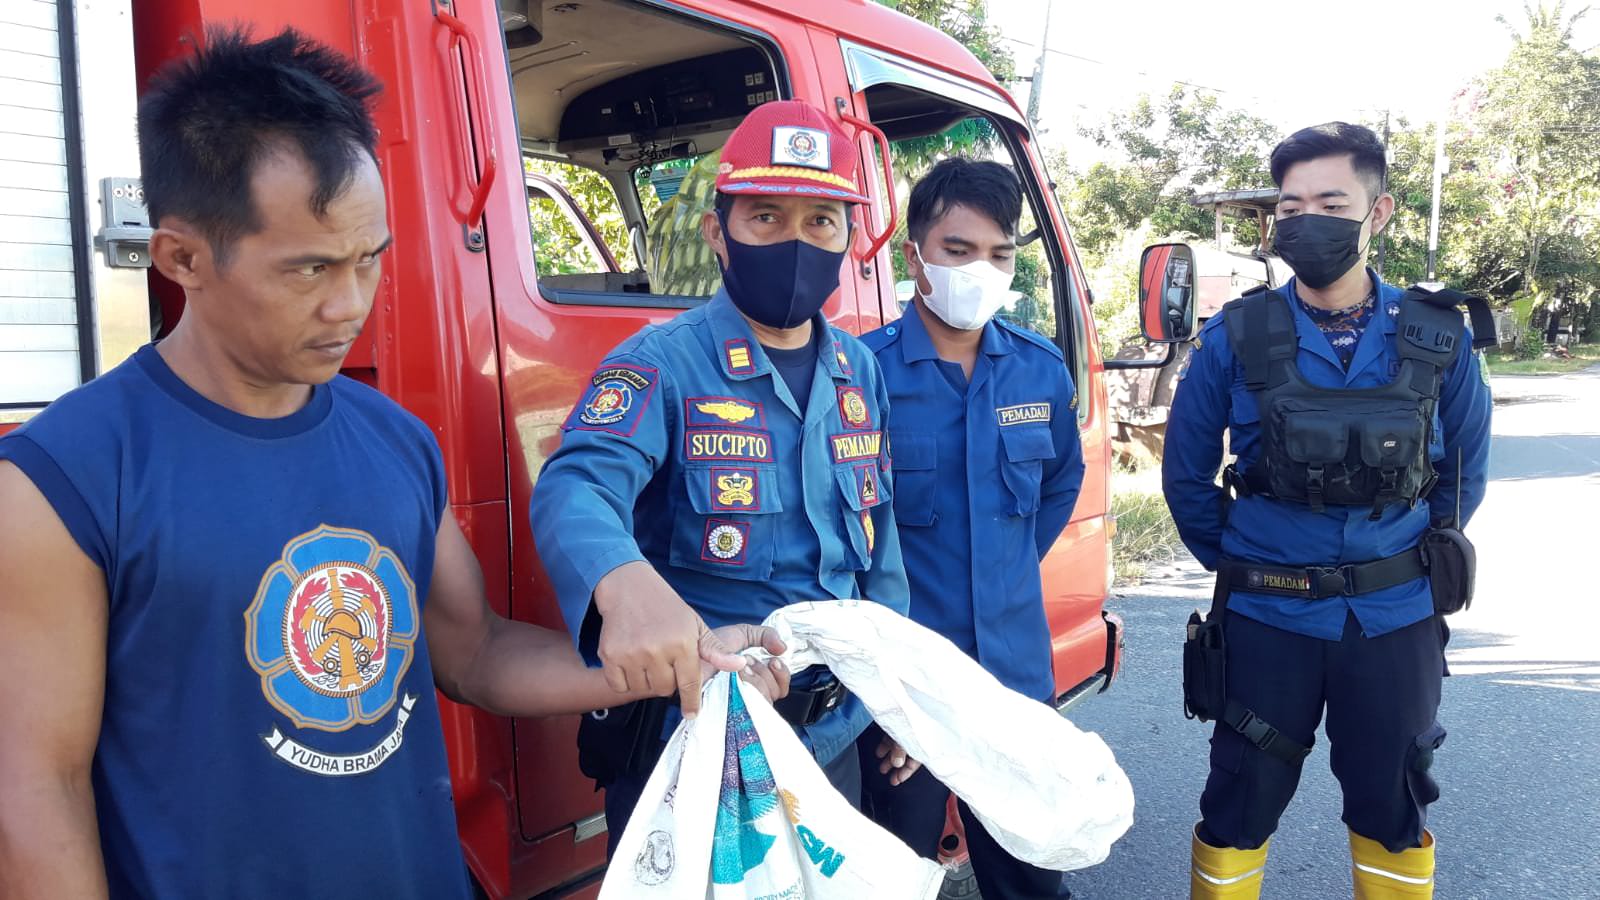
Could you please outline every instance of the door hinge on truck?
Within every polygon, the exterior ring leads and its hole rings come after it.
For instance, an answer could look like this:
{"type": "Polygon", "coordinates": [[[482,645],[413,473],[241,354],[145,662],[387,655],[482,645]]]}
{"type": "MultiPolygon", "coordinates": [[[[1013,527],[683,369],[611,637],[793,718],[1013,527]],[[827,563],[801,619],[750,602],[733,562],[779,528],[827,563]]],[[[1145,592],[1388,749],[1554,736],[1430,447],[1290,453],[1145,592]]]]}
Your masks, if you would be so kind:
{"type": "Polygon", "coordinates": [[[106,265],[112,268],[147,268],[151,266],[149,246],[153,230],[150,224],[141,181],[137,179],[109,177],[100,180],[102,206],[104,213],[104,225],[94,238],[95,247],[104,254],[106,265]]]}

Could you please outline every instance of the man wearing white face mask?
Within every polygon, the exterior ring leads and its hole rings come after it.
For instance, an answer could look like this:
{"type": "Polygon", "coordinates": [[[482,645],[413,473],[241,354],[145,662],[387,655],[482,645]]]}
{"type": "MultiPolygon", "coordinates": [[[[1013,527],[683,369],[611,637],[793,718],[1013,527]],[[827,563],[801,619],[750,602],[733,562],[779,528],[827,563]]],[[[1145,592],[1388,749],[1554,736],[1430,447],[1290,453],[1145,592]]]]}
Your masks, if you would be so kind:
{"type": "MultiPolygon", "coordinates": [[[[908,209],[909,240],[902,247],[917,290],[902,319],[861,338],[878,359],[892,404],[888,422],[894,479],[893,501],[911,593],[910,617],[952,640],[1007,686],[1046,703],[1055,699],[1050,636],[1043,606],[1039,562],[1068,522],[1085,471],[1073,404],[1074,388],[1061,351],[1046,338],[994,317],[1019,296],[1011,290],[1023,198],[1019,179],[1001,164],[952,157],[939,163],[913,188],[908,209]]],[[[905,753],[874,726],[860,740],[865,798],[874,818],[922,854],[933,857],[942,834],[949,791],[925,770],[903,765],[905,753]]],[[[961,804],[973,872],[985,897],[1015,899],[1069,897],[1059,873],[1037,868],[1010,857],[961,804]]]]}

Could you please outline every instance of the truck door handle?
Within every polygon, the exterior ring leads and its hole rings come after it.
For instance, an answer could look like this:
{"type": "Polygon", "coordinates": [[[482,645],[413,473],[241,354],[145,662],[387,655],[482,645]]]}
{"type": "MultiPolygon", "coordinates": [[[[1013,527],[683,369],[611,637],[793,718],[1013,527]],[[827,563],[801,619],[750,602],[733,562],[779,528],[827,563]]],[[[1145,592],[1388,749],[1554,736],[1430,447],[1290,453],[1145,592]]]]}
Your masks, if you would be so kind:
{"type": "MultiPolygon", "coordinates": [[[[467,128],[459,144],[464,160],[464,183],[468,189],[468,202],[464,209],[452,194],[452,212],[465,231],[467,247],[477,252],[484,249],[483,232],[478,226],[483,215],[498,171],[497,139],[494,117],[490,110],[487,73],[480,42],[463,21],[448,11],[442,2],[435,13],[436,20],[450,35],[444,49],[446,68],[456,70],[451,53],[459,47],[472,97],[463,112],[467,128]],[[474,133],[481,138],[484,149],[481,172],[474,172],[474,133]]],[[[464,101],[463,95],[457,92],[456,97],[464,101]]]]}
{"type": "Polygon", "coordinates": [[[881,164],[886,193],[885,199],[888,213],[887,226],[881,234],[873,235],[869,223],[863,223],[863,228],[866,232],[870,242],[869,248],[862,258],[864,263],[869,263],[894,234],[898,226],[898,213],[894,195],[894,177],[891,162],[889,141],[883,131],[866,119],[853,115],[846,110],[841,98],[838,110],[841,120],[855,127],[858,131],[870,134],[877,143],[881,154],[881,164]]]}

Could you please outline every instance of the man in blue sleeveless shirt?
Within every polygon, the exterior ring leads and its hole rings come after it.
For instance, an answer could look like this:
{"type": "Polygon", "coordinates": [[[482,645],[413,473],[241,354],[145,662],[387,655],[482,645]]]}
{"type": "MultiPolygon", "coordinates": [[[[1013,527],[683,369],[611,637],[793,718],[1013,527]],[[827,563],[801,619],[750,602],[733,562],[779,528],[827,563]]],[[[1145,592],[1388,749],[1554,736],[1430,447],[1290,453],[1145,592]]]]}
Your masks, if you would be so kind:
{"type": "MultiPolygon", "coordinates": [[[[201,53],[159,75],[140,104],[140,137],[156,267],[185,291],[186,311],[169,337],[54,404],[0,444],[0,833],[0,893],[20,898],[365,896],[435,898],[471,896],[458,842],[435,690],[501,714],[527,716],[608,707],[620,696],[580,661],[563,635],[497,617],[486,604],[479,566],[451,514],[441,451],[426,426],[375,391],[335,375],[369,312],[390,238],[368,104],[378,84],[347,60],[288,31],[256,44],[240,33],[213,33],[201,53]]],[[[742,667],[724,648],[772,638],[759,629],[701,632],[702,656],[728,670],[742,667]]],[[[780,694],[782,677],[762,671],[763,689],[780,694]]],[[[625,700],[675,687],[634,685],[625,700]]]]}

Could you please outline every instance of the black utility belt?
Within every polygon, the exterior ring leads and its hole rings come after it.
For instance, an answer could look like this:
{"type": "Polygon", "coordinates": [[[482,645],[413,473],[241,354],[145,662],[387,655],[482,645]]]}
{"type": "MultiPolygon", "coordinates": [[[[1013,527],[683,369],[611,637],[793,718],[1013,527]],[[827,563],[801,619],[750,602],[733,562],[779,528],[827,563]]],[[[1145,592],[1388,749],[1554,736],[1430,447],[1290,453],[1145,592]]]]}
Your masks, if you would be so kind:
{"type": "Polygon", "coordinates": [[[849,695],[848,689],[831,674],[812,688],[803,690],[791,689],[790,693],[772,705],[784,720],[795,726],[807,726],[812,725],[840,706],[849,695]]]}
{"type": "Polygon", "coordinates": [[[1369,593],[1400,585],[1427,575],[1429,570],[1423,554],[1418,548],[1412,548],[1398,554],[1371,562],[1333,566],[1280,566],[1225,559],[1219,568],[1229,587],[1234,590],[1312,600],[1369,593]]]}

